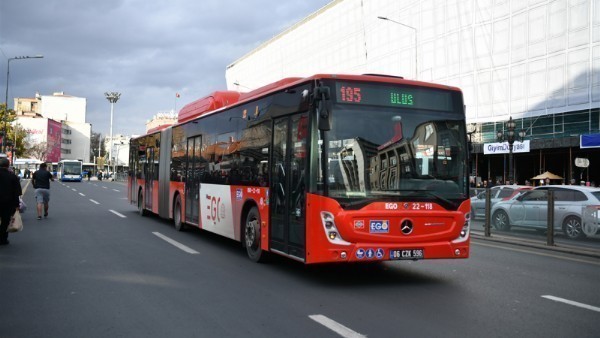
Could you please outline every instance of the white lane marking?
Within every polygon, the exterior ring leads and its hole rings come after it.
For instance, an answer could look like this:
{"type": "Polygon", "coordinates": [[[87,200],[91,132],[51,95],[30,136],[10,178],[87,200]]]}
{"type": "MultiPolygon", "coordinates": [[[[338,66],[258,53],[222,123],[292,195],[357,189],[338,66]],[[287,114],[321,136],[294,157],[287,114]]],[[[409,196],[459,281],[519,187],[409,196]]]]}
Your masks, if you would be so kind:
{"type": "Polygon", "coordinates": [[[153,232],[153,234],[167,242],[184,251],[191,254],[199,254],[199,252],[194,250],[189,247],[174,240],[158,232],[153,232]]]}
{"type": "Polygon", "coordinates": [[[116,189],[111,189],[116,192],[120,192],[120,191],[116,189]]]}
{"type": "Polygon", "coordinates": [[[101,188],[108,189],[106,188],[108,187],[104,186],[101,188]]]}
{"type": "Polygon", "coordinates": [[[597,307],[569,300],[549,295],[543,295],[542,298],[544,298],[558,302],[560,302],[575,306],[594,311],[599,312],[600,312],[600,307],[597,307]]]}
{"type": "Polygon", "coordinates": [[[497,248],[506,250],[511,251],[526,253],[542,256],[550,257],[565,260],[578,262],[590,264],[595,265],[599,265],[600,267],[600,262],[595,262],[593,261],[574,258],[563,256],[532,251],[530,250],[520,249],[488,244],[478,243],[471,242],[472,244],[480,246],[497,248]]]}
{"type": "Polygon", "coordinates": [[[317,322],[335,332],[343,337],[350,338],[361,338],[367,336],[356,332],[348,328],[343,325],[336,322],[323,315],[309,315],[309,318],[317,322]]]}
{"type": "Polygon", "coordinates": [[[118,216],[122,218],[126,218],[126,216],[118,212],[111,209],[109,209],[109,211],[118,216]]]}
{"type": "Polygon", "coordinates": [[[84,197],[86,196],[82,193],[79,193],[79,195],[80,195],[84,197]]]}
{"type": "Polygon", "coordinates": [[[74,188],[72,188],[72,191],[78,191],[74,188]]]}
{"type": "Polygon", "coordinates": [[[90,199],[91,202],[96,204],[100,204],[100,203],[92,199],[90,199]]]}

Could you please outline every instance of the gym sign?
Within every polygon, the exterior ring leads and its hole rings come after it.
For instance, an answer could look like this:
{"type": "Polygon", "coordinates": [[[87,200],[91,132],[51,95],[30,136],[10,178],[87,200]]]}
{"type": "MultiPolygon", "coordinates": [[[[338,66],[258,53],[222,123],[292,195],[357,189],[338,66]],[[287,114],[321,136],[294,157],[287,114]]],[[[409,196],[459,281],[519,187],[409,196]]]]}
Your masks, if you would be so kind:
{"type": "MultiPolygon", "coordinates": [[[[509,154],[509,146],[508,142],[499,142],[495,143],[484,143],[484,155],[493,154],[509,154]]],[[[513,145],[513,153],[526,153],[530,152],[530,140],[526,140],[522,142],[515,141],[513,145]]]]}

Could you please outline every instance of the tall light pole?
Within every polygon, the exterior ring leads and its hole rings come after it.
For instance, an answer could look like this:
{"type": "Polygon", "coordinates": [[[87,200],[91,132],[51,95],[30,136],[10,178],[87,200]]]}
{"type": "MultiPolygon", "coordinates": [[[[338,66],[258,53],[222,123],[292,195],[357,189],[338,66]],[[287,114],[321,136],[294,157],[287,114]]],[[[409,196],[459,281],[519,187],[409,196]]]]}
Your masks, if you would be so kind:
{"type": "Polygon", "coordinates": [[[407,25],[389,18],[381,16],[379,16],[376,18],[383,20],[389,21],[405,27],[410,29],[414,31],[414,35],[415,53],[415,79],[418,79],[418,33],[417,28],[407,25]]]}
{"type": "MultiPolygon", "coordinates": [[[[516,125],[511,116],[505,125],[506,132],[500,131],[497,132],[497,137],[499,141],[507,141],[509,146],[509,170],[508,177],[509,185],[514,183],[513,154],[513,146],[516,139],[515,129],[516,125]]],[[[521,143],[525,135],[525,131],[521,129],[518,133],[518,138],[521,143]]]]}
{"type": "Polygon", "coordinates": [[[8,100],[9,80],[9,76],[10,62],[14,60],[34,59],[39,58],[43,58],[43,55],[37,55],[33,56],[19,56],[8,59],[7,64],[6,86],[5,99],[5,103],[4,124],[3,129],[2,148],[2,152],[5,152],[6,144],[7,131],[8,115],[8,100]]]}
{"type": "MultiPolygon", "coordinates": [[[[113,155],[113,121],[114,103],[116,103],[119,99],[121,95],[121,93],[115,92],[105,92],[105,96],[107,100],[111,103],[110,126],[110,152],[109,159],[111,163],[109,165],[113,162],[111,158],[113,155]]],[[[114,171],[113,174],[114,176],[114,171]]]]}

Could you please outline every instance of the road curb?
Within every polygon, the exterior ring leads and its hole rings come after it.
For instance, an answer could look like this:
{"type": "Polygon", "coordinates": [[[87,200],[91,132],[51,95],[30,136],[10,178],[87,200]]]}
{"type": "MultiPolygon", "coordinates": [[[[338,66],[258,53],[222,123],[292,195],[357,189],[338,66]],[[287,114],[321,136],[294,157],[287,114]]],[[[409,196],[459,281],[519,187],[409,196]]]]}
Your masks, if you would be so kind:
{"type": "Polygon", "coordinates": [[[532,247],[543,250],[559,252],[596,258],[600,258],[600,251],[594,250],[588,250],[572,246],[568,246],[555,244],[554,246],[548,246],[545,242],[522,239],[498,235],[493,235],[487,238],[485,235],[471,232],[472,239],[475,239],[509,244],[527,247],[532,247]]]}

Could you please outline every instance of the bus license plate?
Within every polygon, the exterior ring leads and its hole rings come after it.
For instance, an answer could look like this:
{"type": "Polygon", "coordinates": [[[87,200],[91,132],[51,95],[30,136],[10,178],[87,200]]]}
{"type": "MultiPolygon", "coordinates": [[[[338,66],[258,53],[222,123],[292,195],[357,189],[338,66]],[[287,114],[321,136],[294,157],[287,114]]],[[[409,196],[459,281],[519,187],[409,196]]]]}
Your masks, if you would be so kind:
{"type": "Polygon", "coordinates": [[[393,260],[410,260],[423,259],[424,257],[424,250],[422,249],[402,249],[400,250],[390,250],[390,259],[393,260]]]}

